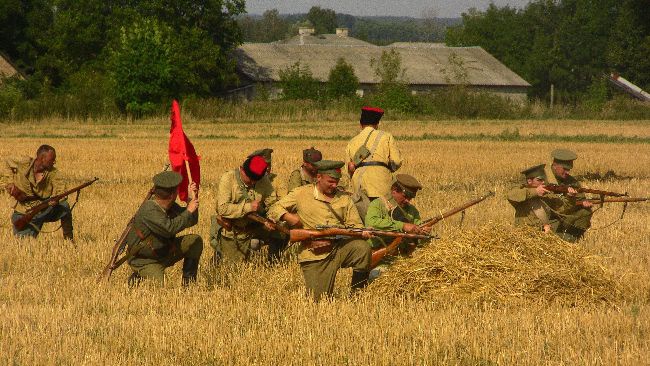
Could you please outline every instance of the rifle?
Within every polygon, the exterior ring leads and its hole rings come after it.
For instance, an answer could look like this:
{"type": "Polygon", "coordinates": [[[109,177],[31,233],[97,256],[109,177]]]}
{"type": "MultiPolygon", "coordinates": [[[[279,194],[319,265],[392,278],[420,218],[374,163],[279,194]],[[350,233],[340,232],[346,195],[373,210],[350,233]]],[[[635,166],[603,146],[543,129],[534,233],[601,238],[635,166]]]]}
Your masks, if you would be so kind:
{"type": "Polygon", "coordinates": [[[333,240],[352,237],[362,237],[364,232],[368,232],[375,236],[379,236],[399,238],[416,239],[420,240],[425,239],[432,239],[433,237],[429,235],[414,234],[391,231],[378,230],[370,228],[350,228],[334,226],[317,226],[316,229],[293,229],[289,230],[290,242],[299,242],[320,239],[328,239],[333,240]]]}
{"type": "Polygon", "coordinates": [[[622,197],[618,197],[616,198],[591,199],[589,199],[576,201],[576,205],[580,205],[584,202],[590,202],[594,204],[609,203],[622,202],[620,203],[642,202],[644,202],[650,200],[650,198],[644,198],[622,197]]]}
{"type": "MultiPolygon", "coordinates": [[[[118,258],[124,251],[126,247],[126,239],[133,226],[135,218],[135,213],[129,221],[118,239],[116,240],[112,250],[111,256],[109,261],[102,272],[97,279],[97,284],[105,277],[108,281],[113,271],[121,266],[128,258],[128,254],[119,259],[118,258]]],[[[148,192],[142,203],[140,204],[139,208],[152,198],[154,193],[155,185],[148,192]]],[[[168,163],[162,171],[167,171],[169,167],[168,163]]]]}
{"type": "Polygon", "coordinates": [[[74,188],[64,192],[58,195],[53,196],[41,202],[37,205],[31,208],[22,216],[16,220],[13,224],[18,231],[20,231],[31,222],[34,217],[35,216],[49,207],[51,202],[53,201],[57,203],[69,195],[78,192],[82,189],[92,184],[100,178],[95,177],[95,178],[80,185],[74,188]]]}
{"type": "Polygon", "coordinates": [[[276,222],[272,220],[262,216],[255,212],[250,212],[245,216],[249,219],[264,225],[264,224],[268,224],[271,228],[272,227],[274,231],[278,231],[285,234],[289,234],[290,230],[285,222],[276,222]]]}
{"type": "MultiPolygon", "coordinates": [[[[568,189],[571,188],[575,189],[579,193],[586,193],[595,194],[601,196],[620,197],[624,197],[628,195],[627,193],[620,193],[594,189],[578,187],[572,187],[565,185],[549,184],[545,184],[543,187],[547,190],[554,193],[568,193],[568,189]]],[[[527,184],[527,188],[537,188],[532,186],[528,185],[527,184]]]]}
{"type": "MultiPolygon", "coordinates": [[[[494,192],[488,192],[488,193],[476,199],[470,201],[462,205],[452,209],[430,219],[424,221],[419,227],[424,230],[430,230],[432,226],[441,221],[460,212],[464,212],[468,208],[477,204],[494,195],[494,192]]],[[[374,268],[388,255],[392,255],[397,249],[402,242],[404,238],[400,237],[394,240],[388,245],[372,252],[371,263],[370,269],[374,268]]]]}

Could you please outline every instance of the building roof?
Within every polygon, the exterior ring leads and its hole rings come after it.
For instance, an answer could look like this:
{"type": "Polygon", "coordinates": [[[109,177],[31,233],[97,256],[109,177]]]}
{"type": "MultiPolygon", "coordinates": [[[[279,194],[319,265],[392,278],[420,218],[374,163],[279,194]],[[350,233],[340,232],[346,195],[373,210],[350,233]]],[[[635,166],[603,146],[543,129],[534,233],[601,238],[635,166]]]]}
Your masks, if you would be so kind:
{"type": "Polygon", "coordinates": [[[407,43],[408,47],[399,45],[398,47],[388,46],[382,47],[371,45],[300,44],[284,43],[245,43],[235,51],[238,70],[251,80],[260,82],[279,81],[278,71],[286,68],[299,61],[304,65],[308,65],[314,77],[319,80],[326,81],[332,68],[341,57],[354,67],[355,73],[361,84],[375,84],[380,82],[369,63],[371,59],[380,59],[382,51],[394,49],[402,55],[402,68],[406,69],[405,77],[409,84],[424,85],[450,85],[462,83],[454,80],[454,69],[459,62],[453,60],[460,60],[467,74],[466,83],[475,86],[506,86],[529,87],[528,83],[480,47],[433,47],[429,43],[422,47],[411,46],[416,43],[407,43]]]}
{"type": "Polygon", "coordinates": [[[0,78],[6,78],[18,75],[18,77],[22,79],[24,78],[22,74],[15,68],[9,60],[4,54],[0,53],[0,78]]]}
{"type": "Polygon", "coordinates": [[[344,36],[340,36],[333,34],[310,35],[304,34],[306,35],[297,35],[293,37],[275,42],[273,43],[282,44],[305,45],[323,45],[346,46],[362,46],[377,47],[372,44],[352,37],[344,36]]]}

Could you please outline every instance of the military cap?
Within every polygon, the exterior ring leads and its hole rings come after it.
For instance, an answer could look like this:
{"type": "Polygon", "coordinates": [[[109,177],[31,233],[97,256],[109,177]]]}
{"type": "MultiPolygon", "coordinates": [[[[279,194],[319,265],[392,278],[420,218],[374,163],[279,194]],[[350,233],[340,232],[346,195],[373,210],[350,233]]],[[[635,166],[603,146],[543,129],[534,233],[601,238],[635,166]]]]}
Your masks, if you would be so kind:
{"type": "Polygon", "coordinates": [[[414,198],[418,190],[420,190],[423,188],[416,178],[410,175],[406,174],[397,174],[395,178],[395,183],[402,189],[406,196],[410,199],[414,198]]]}
{"type": "Polygon", "coordinates": [[[554,160],[554,164],[555,163],[563,167],[568,170],[573,169],[573,161],[577,159],[577,154],[571,150],[565,149],[556,149],[551,152],[551,156],[554,160]]]}
{"type": "Polygon", "coordinates": [[[341,169],[345,163],[341,161],[322,160],[315,163],[314,164],[318,170],[318,173],[331,176],[332,178],[341,179],[341,169]]]}
{"type": "Polygon", "coordinates": [[[537,178],[541,179],[546,180],[545,168],[546,164],[540,164],[542,165],[537,165],[526,169],[521,172],[527,179],[532,179],[537,178]]]}
{"type": "Polygon", "coordinates": [[[384,114],[384,110],[380,108],[366,106],[362,107],[360,121],[360,125],[371,125],[378,124],[384,114]]]}
{"type": "Polygon", "coordinates": [[[258,155],[252,155],[246,159],[242,167],[246,175],[251,179],[255,181],[261,180],[267,172],[268,164],[262,156],[258,155]]]}
{"type": "Polygon", "coordinates": [[[179,173],[172,171],[165,171],[155,175],[153,178],[153,182],[156,187],[163,188],[174,188],[178,186],[182,181],[182,177],[179,173]]]}
{"type": "Polygon", "coordinates": [[[264,159],[267,163],[271,163],[272,156],[270,155],[272,154],[274,150],[270,148],[263,148],[265,149],[260,149],[255,151],[246,157],[250,158],[254,156],[260,156],[264,158],[264,159]]]}
{"type": "Polygon", "coordinates": [[[322,153],[318,150],[313,147],[311,147],[311,148],[303,150],[303,161],[305,162],[314,164],[315,163],[322,160],[322,153]]]}

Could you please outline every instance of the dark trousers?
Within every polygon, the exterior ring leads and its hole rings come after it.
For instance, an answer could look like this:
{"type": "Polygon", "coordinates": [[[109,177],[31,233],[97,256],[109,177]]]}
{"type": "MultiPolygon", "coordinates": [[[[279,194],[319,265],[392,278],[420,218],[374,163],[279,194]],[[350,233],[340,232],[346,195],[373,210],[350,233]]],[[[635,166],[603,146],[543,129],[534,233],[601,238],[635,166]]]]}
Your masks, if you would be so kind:
{"type": "MultiPolygon", "coordinates": [[[[35,216],[29,224],[19,231],[12,224],[14,235],[18,237],[37,237],[45,222],[55,222],[60,220],[64,235],[64,238],[72,239],[72,213],[69,205],[67,201],[63,201],[56,205],[49,207],[35,216]]],[[[25,215],[14,211],[11,218],[12,223],[25,215]]]]}

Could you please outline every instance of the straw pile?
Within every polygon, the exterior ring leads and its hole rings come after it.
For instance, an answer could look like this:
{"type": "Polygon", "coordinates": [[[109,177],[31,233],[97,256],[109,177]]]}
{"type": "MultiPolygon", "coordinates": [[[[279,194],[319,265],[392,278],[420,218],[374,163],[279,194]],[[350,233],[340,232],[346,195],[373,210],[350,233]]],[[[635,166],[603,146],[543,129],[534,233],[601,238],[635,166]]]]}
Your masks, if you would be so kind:
{"type": "Polygon", "coordinates": [[[566,243],[555,236],[534,232],[529,229],[490,223],[478,230],[461,232],[456,236],[439,240],[417,250],[412,257],[398,261],[385,273],[372,283],[368,290],[370,296],[405,297],[443,303],[449,300],[469,300],[473,302],[503,303],[517,301],[530,301],[546,303],[558,303],[571,306],[599,303],[616,303],[624,298],[623,288],[609,271],[603,267],[601,258],[587,253],[580,245],[566,243]]]}

